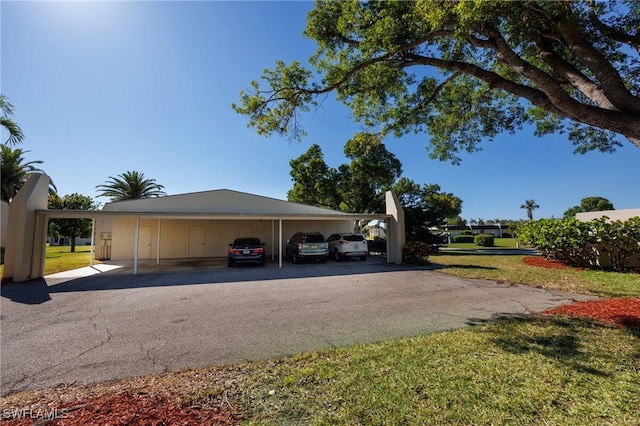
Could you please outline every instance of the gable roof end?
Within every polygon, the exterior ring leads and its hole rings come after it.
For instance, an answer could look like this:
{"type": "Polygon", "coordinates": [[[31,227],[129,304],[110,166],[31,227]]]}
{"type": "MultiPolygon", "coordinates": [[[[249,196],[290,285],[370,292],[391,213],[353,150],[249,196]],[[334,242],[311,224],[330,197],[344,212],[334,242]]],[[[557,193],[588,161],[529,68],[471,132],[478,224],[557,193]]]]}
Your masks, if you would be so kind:
{"type": "Polygon", "coordinates": [[[251,194],[225,189],[215,190],[166,196],[154,198],[138,199],[105,203],[102,211],[153,213],[197,213],[220,214],[271,214],[294,215],[350,215],[343,212],[312,206],[251,194]]]}

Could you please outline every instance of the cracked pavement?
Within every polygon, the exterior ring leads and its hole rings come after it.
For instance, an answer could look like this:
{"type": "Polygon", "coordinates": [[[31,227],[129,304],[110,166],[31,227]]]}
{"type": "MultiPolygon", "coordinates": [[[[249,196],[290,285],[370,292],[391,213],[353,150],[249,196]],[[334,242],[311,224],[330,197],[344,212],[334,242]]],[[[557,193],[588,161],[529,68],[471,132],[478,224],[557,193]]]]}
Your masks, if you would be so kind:
{"type": "Polygon", "coordinates": [[[291,355],[301,352],[356,343],[365,343],[458,328],[486,322],[500,316],[526,314],[593,297],[505,283],[457,278],[423,268],[393,265],[372,258],[364,262],[355,261],[286,265],[282,270],[271,265],[261,267],[216,268],[188,271],[144,271],[135,276],[126,268],[73,279],[49,279],[2,286],[0,302],[1,348],[0,356],[1,394],[60,385],[92,383],[197,367],[291,355]]]}

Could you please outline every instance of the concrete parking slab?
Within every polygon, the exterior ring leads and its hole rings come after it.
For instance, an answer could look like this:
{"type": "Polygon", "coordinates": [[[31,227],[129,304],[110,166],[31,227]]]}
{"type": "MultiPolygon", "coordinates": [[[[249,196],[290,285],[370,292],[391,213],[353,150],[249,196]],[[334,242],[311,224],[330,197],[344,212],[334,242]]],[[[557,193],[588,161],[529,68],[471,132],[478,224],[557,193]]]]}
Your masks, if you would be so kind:
{"type": "Polygon", "coordinates": [[[73,383],[83,384],[189,368],[282,356],[324,348],[410,336],[472,325],[503,315],[528,314],[579,300],[595,299],[586,296],[489,281],[460,279],[423,268],[390,265],[377,258],[365,262],[353,261],[288,265],[284,268],[247,266],[184,271],[153,271],[133,275],[125,267],[71,280],[44,280],[1,286],[1,393],[73,383]]]}

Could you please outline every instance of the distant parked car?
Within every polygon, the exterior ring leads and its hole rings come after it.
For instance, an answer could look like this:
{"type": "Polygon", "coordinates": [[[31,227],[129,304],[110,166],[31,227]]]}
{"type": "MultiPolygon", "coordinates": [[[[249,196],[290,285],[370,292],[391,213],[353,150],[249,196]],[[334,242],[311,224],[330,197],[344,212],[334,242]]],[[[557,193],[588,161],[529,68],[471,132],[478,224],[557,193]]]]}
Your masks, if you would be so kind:
{"type": "Polygon", "coordinates": [[[332,235],[327,239],[330,254],[335,260],[339,261],[348,257],[353,257],[358,258],[363,261],[367,259],[368,253],[368,245],[364,235],[357,233],[341,233],[332,235]]]}
{"type": "Polygon", "coordinates": [[[232,267],[237,263],[256,263],[261,266],[265,264],[265,252],[264,248],[265,244],[261,242],[259,238],[249,237],[245,237],[243,238],[236,238],[233,243],[229,244],[228,261],[228,266],[232,267]]]}
{"type": "Polygon", "coordinates": [[[302,259],[316,259],[323,263],[327,261],[328,255],[328,245],[321,233],[316,232],[312,233],[298,232],[293,235],[287,242],[285,249],[285,257],[292,259],[294,264],[298,263],[302,259]]]}

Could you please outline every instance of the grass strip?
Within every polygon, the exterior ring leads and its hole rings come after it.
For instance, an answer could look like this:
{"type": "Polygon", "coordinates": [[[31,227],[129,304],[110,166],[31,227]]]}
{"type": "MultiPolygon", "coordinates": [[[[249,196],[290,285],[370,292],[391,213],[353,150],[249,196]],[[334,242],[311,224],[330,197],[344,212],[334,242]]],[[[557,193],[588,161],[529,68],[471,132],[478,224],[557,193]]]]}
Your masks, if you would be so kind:
{"type": "Polygon", "coordinates": [[[637,335],[582,320],[538,317],[504,320],[499,324],[468,329],[303,355],[280,362],[265,362],[260,375],[247,377],[246,387],[251,397],[246,403],[255,419],[249,424],[412,424],[521,424],[640,424],[640,382],[637,335]]]}
{"type": "Polygon", "coordinates": [[[559,269],[550,269],[542,267],[526,265],[523,261],[523,256],[513,255],[486,255],[448,254],[442,253],[430,255],[429,259],[440,272],[464,278],[492,280],[493,281],[525,284],[543,288],[608,297],[640,297],[640,274],[632,272],[622,273],[603,271],[582,270],[573,268],[559,269]]]}

